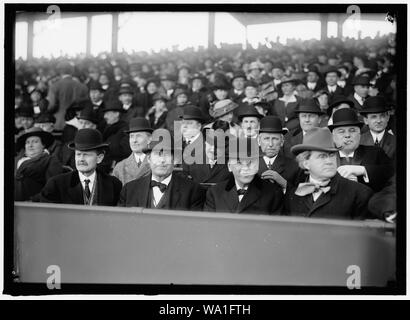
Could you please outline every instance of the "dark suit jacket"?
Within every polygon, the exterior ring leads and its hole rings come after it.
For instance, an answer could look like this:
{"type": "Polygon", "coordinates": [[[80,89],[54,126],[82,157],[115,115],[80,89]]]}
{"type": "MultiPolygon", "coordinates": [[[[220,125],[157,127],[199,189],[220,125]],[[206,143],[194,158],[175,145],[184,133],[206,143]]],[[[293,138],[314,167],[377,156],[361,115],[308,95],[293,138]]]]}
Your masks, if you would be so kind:
{"type": "Polygon", "coordinates": [[[131,154],[131,150],[129,146],[129,136],[123,131],[128,130],[128,124],[121,120],[116,123],[107,126],[103,132],[103,136],[104,142],[109,143],[109,149],[108,153],[106,157],[108,162],[108,159],[118,162],[126,158],[131,154]]]}
{"type": "MultiPolygon", "coordinates": [[[[396,150],[396,137],[386,131],[383,137],[383,138],[379,143],[379,145],[385,152],[390,159],[394,159],[395,158],[396,150]]],[[[360,144],[363,145],[370,146],[374,146],[374,141],[372,136],[369,130],[362,134],[361,137],[360,144]]]]}
{"type": "MultiPolygon", "coordinates": [[[[170,183],[161,200],[157,208],[165,209],[186,210],[195,210],[202,211],[204,200],[205,202],[205,189],[202,188],[196,183],[187,179],[178,173],[173,173],[170,183]]],[[[152,197],[152,189],[150,186],[152,175],[150,174],[125,184],[121,192],[118,206],[127,207],[146,207],[150,208],[149,202],[152,197]]]]}
{"type": "Polygon", "coordinates": [[[303,133],[301,129],[297,130],[292,134],[290,131],[285,136],[283,148],[284,154],[287,157],[294,159],[295,157],[291,151],[291,147],[297,144],[301,144],[303,141],[303,133]]]}
{"type": "Polygon", "coordinates": [[[292,132],[298,128],[299,124],[299,120],[297,115],[295,111],[297,108],[300,102],[300,98],[296,97],[297,101],[295,102],[291,102],[286,105],[286,107],[283,101],[278,99],[274,101],[272,108],[271,106],[270,114],[277,116],[281,119],[283,125],[285,126],[292,132]]]}
{"type": "Polygon", "coordinates": [[[236,103],[240,103],[245,97],[245,90],[243,90],[243,92],[239,95],[234,92],[234,89],[231,89],[228,94],[229,98],[236,103]]]}
{"type": "Polygon", "coordinates": [[[217,164],[211,168],[209,164],[203,163],[205,164],[196,164],[183,166],[184,173],[194,181],[198,183],[216,183],[224,181],[230,178],[231,173],[229,171],[226,164],[217,164]]]}
{"type": "Polygon", "coordinates": [[[204,211],[217,212],[222,212],[256,214],[280,214],[282,209],[284,195],[281,188],[277,185],[263,180],[256,174],[254,178],[250,184],[246,193],[240,203],[239,201],[233,175],[232,174],[230,179],[220,183],[208,189],[204,207],[204,211]]]}
{"type": "MultiPolygon", "coordinates": [[[[84,204],[83,195],[83,188],[81,184],[77,169],[75,171],[58,175],[50,178],[38,197],[32,201],[72,204],[84,204]]],[[[121,190],[122,184],[116,177],[105,174],[97,170],[97,179],[96,192],[97,196],[96,200],[98,205],[107,206],[116,206],[119,196],[121,190]]]]}
{"type": "MultiPolygon", "coordinates": [[[[273,164],[273,170],[280,174],[287,181],[288,185],[293,185],[296,183],[296,179],[299,169],[298,165],[295,160],[284,156],[282,152],[279,152],[273,164]]],[[[259,166],[258,175],[260,175],[267,170],[269,170],[267,166],[265,161],[264,161],[262,152],[260,152],[259,166]]]]}
{"type": "Polygon", "coordinates": [[[344,89],[341,87],[337,85],[336,91],[332,93],[329,92],[327,84],[325,84],[322,89],[329,94],[328,99],[329,106],[331,104],[332,104],[334,95],[335,96],[340,95],[344,96],[345,94],[344,89]]]}
{"type": "MultiPolygon", "coordinates": [[[[369,183],[365,183],[362,176],[358,180],[359,183],[365,184],[372,188],[376,192],[381,190],[386,184],[388,180],[394,173],[394,168],[391,160],[382,149],[374,146],[368,146],[360,145],[355,151],[353,159],[351,165],[360,165],[365,167],[369,178],[369,183]]],[[[337,153],[338,167],[340,164],[339,152],[337,153]]]]}
{"type": "Polygon", "coordinates": [[[337,173],[335,177],[331,179],[330,184],[331,188],[329,192],[320,195],[318,199],[314,202],[311,194],[302,197],[294,194],[298,186],[289,189],[285,197],[285,213],[294,216],[300,216],[320,218],[351,219],[362,219],[366,218],[368,214],[367,207],[368,201],[373,193],[369,187],[349,180],[342,177],[337,173]]]}

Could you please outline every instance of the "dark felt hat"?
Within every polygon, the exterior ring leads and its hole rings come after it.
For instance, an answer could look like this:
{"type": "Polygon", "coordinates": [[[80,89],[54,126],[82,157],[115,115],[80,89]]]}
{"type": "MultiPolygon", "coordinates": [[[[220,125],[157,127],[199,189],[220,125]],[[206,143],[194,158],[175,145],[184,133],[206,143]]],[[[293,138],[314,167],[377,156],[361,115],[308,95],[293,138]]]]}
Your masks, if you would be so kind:
{"type": "Polygon", "coordinates": [[[285,134],[289,131],[287,129],[282,127],[282,123],[279,117],[275,116],[265,116],[265,117],[261,119],[259,133],[264,133],[262,132],[269,133],[278,133],[285,134]]]}
{"type": "Polygon", "coordinates": [[[97,90],[101,92],[104,92],[105,91],[102,87],[101,83],[98,81],[92,80],[91,82],[90,80],[89,87],[90,92],[92,90],[97,90]]]}
{"type": "Polygon", "coordinates": [[[102,110],[105,112],[109,111],[126,112],[126,110],[124,110],[120,101],[116,100],[111,100],[107,102],[105,108],[102,110]]]}
{"type": "Polygon", "coordinates": [[[255,81],[249,80],[245,82],[245,87],[244,85],[245,89],[247,87],[259,88],[258,82],[257,84],[255,81]]]}
{"type": "Polygon", "coordinates": [[[160,77],[160,81],[171,81],[175,82],[177,81],[177,77],[175,75],[169,74],[165,74],[161,76],[160,77]]]}
{"type": "Polygon", "coordinates": [[[246,80],[247,77],[246,76],[244,72],[242,71],[237,71],[233,73],[233,76],[231,80],[232,81],[237,78],[242,78],[246,80]]]}
{"type": "Polygon", "coordinates": [[[295,113],[311,113],[320,115],[325,113],[320,109],[320,107],[316,99],[305,99],[301,101],[298,107],[295,111],[295,113]]]}
{"type": "Polygon", "coordinates": [[[371,113],[383,113],[389,111],[386,100],[383,97],[379,96],[372,96],[374,97],[369,97],[364,101],[362,109],[359,114],[365,115],[371,113]]]}
{"type": "Polygon", "coordinates": [[[56,120],[55,116],[49,113],[42,113],[35,119],[35,123],[55,123],[56,121],[56,120]]]}
{"type": "Polygon", "coordinates": [[[90,107],[87,107],[82,110],[81,111],[79,117],[78,115],[78,119],[88,120],[89,121],[95,124],[98,124],[98,117],[92,106],[88,106],[90,107]]]}
{"type": "Polygon", "coordinates": [[[200,122],[200,123],[204,123],[205,121],[204,115],[199,107],[192,105],[187,105],[183,107],[182,112],[183,110],[183,115],[179,117],[181,118],[179,119],[190,120],[196,120],[200,122]]]}
{"type": "Polygon", "coordinates": [[[118,95],[125,94],[129,94],[133,95],[134,94],[134,90],[130,84],[128,83],[123,83],[120,87],[119,92],[118,90],[118,95]]]}
{"type": "Polygon", "coordinates": [[[328,73],[336,73],[339,78],[341,76],[341,72],[339,71],[337,67],[330,66],[332,67],[329,67],[325,70],[323,74],[324,74],[324,77],[326,77],[328,73]]]}
{"type": "Polygon", "coordinates": [[[256,117],[260,119],[264,117],[263,115],[258,112],[254,106],[250,105],[241,105],[240,107],[239,105],[237,116],[239,121],[243,121],[241,120],[245,117],[256,117]]]}
{"type": "Polygon", "coordinates": [[[286,77],[282,78],[282,79],[278,86],[281,87],[283,84],[288,83],[293,83],[295,86],[301,82],[301,80],[292,75],[291,77],[286,77]]]}
{"type": "Polygon", "coordinates": [[[49,147],[53,142],[54,138],[52,134],[43,130],[40,128],[36,127],[32,127],[32,128],[26,130],[21,133],[18,137],[16,141],[16,146],[17,150],[21,150],[25,145],[25,142],[27,138],[34,136],[40,137],[40,138],[45,146],[45,148],[49,147]]]}
{"type": "Polygon", "coordinates": [[[148,132],[152,133],[153,131],[148,120],[142,117],[134,117],[136,118],[132,118],[129,123],[129,129],[124,133],[139,132],[148,132]]]}
{"type": "Polygon", "coordinates": [[[356,76],[352,81],[352,85],[357,85],[370,86],[370,80],[368,76],[364,76],[360,75],[362,76],[356,76]]]}
{"type": "Polygon", "coordinates": [[[33,118],[34,116],[34,112],[33,107],[29,104],[26,103],[22,105],[15,110],[16,115],[22,117],[28,117],[33,118]]]}
{"type": "Polygon", "coordinates": [[[315,151],[334,152],[338,151],[334,144],[332,134],[328,128],[315,127],[310,130],[303,136],[303,140],[302,144],[298,144],[291,147],[291,152],[296,155],[302,152],[307,151],[315,151]]]}
{"type": "Polygon", "coordinates": [[[169,97],[165,95],[160,93],[157,93],[153,95],[152,100],[154,102],[158,100],[163,100],[161,101],[167,102],[169,99],[169,97]]]}
{"type": "Polygon", "coordinates": [[[346,109],[341,109],[336,111],[333,115],[333,124],[328,126],[328,127],[331,131],[335,128],[343,126],[358,126],[360,129],[363,125],[363,123],[359,121],[357,114],[354,110],[350,108],[348,109],[344,108],[346,109]]]}
{"type": "Polygon", "coordinates": [[[78,130],[75,136],[74,141],[68,144],[68,147],[73,150],[86,151],[108,148],[109,144],[103,142],[103,137],[99,130],[94,129],[86,128],[78,130]]]}
{"type": "Polygon", "coordinates": [[[219,79],[217,79],[212,86],[212,90],[216,90],[220,89],[222,90],[229,91],[230,87],[230,84],[223,80],[219,79]]]}

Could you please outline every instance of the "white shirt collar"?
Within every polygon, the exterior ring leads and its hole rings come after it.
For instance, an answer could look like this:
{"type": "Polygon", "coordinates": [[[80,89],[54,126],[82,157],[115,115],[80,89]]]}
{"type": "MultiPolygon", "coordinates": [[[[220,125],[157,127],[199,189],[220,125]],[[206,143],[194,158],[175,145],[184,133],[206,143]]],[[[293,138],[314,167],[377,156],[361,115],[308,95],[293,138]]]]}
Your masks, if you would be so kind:
{"type": "Polygon", "coordinates": [[[85,188],[85,182],[83,182],[87,179],[90,180],[89,185],[90,192],[91,190],[92,192],[96,177],[96,171],[95,171],[89,176],[88,177],[83,174],[82,173],[78,171],[80,181],[81,181],[83,188],[85,188]]]}
{"type": "Polygon", "coordinates": [[[281,80],[275,79],[273,80],[275,85],[282,83],[281,82],[281,80]]]}
{"type": "Polygon", "coordinates": [[[186,141],[189,141],[189,143],[192,143],[199,137],[201,133],[199,131],[199,133],[194,136],[194,137],[186,139],[186,141]]]}
{"type": "Polygon", "coordinates": [[[137,163],[138,163],[140,159],[142,163],[145,159],[145,154],[143,153],[139,155],[135,153],[133,153],[135,159],[137,163]]]}
{"type": "Polygon", "coordinates": [[[168,177],[161,181],[160,181],[155,177],[152,175],[152,180],[155,181],[160,182],[168,186],[170,182],[172,177],[172,172],[168,177]]]}
{"type": "Polygon", "coordinates": [[[278,99],[280,100],[288,103],[293,102],[297,102],[296,96],[293,93],[292,96],[289,97],[285,96],[285,95],[278,99]]]}
{"type": "Polygon", "coordinates": [[[128,111],[128,110],[131,106],[133,104],[129,104],[127,105],[123,104],[123,109],[127,111],[128,111]]]}
{"type": "Polygon", "coordinates": [[[242,188],[240,187],[235,178],[235,182],[236,188],[237,190],[242,189],[247,190],[249,186],[250,185],[245,186],[242,188]]]}
{"type": "Polygon", "coordinates": [[[374,133],[374,132],[370,130],[370,132],[372,136],[374,142],[375,142],[377,137],[379,143],[380,143],[384,136],[385,132],[385,130],[384,130],[380,133],[374,133]]]}
{"type": "Polygon", "coordinates": [[[272,164],[273,164],[277,157],[277,155],[271,158],[267,157],[268,156],[263,156],[263,158],[266,164],[268,165],[269,163],[272,164]]]}
{"type": "Polygon", "coordinates": [[[103,100],[101,100],[98,102],[92,104],[95,105],[100,106],[103,102],[103,100]]]}
{"type": "Polygon", "coordinates": [[[309,89],[315,89],[317,84],[317,82],[307,82],[307,85],[309,89]]]}
{"type": "Polygon", "coordinates": [[[335,91],[337,89],[337,85],[332,85],[334,86],[327,85],[329,91],[335,91]]]}
{"type": "Polygon", "coordinates": [[[353,158],[354,156],[354,151],[350,153],[347,155],[346,155],[339,150],[339,156],[342,157],[346,157],[353,158]]]}
{"type": "Polygon", "coordinates": [[[358,101],[360,105],[363,105],[363,101],[364,101],[362,97],[360,96],[355,92],[354,94],[354,98],[358,101]]]}

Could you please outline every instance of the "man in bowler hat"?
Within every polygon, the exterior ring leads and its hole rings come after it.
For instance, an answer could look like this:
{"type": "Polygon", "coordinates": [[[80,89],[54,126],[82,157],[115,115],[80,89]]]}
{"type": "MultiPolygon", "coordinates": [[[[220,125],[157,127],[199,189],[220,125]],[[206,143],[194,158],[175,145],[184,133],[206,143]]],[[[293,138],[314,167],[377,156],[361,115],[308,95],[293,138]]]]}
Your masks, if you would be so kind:
{"type": "Polygon", "coordinates": [[[382,189],[394,172],[394,169],[391,161],[382,149],[374,146],[368,146],[360,145],[361,132],[360,130],[364,124],[359,121],[355,110],[350,109],[341,109],[335,112],[333,118],[333,124],[328,127],[332,132],[335,145],[340,148],[337,154],[338,171],[341,176],[361,183],[369,186],[376,192],[382,189]]]}
{"type": "Polygon", "coordinates": [[[307,133],[303,139],[303,143],[294,146],[290,149],[295,155],[300,167],[308,172],[307,182],[303,182],[292,188],[287,191],[285,199],[285,212],[290,215],[320,218],[353,219],[364,219],[368,216],[367,205],[369,199],[373,193],[371,189],[363,184],[359,184],[342,177],[337,171],[337,154],[338,150],[333,143],[332,135],[328,128],[314,128],[307,133]]]}
{"type": "Polygon", "coordinates": [[[197,183],[186,178],[181,174],[173,172],[174,166],[174,144],[168,131],[164,129],[159,129],[154,131],[152,139],[145,150],[148,162],[151,170],[151,174],[129,182],[122,189],[118,206],[127,207],[138,207],[168,209],[181,210],[191,210],[198,211],[202,210],[205,197],[205,190],[197,183]]]}
{"type": "Polygon", "coordinates": [[[76,170],[55,176],[50,179],[40,193],[39,202],[93,205],[115,206],[117,204],[122,185],[120,181],[115,177],[106,174],[97,169],[97,165],[102,162],[108,145],[104,143],[100,132],[94,129],[81,129],[77,133],[73,142],[68,145],[75,151],[75,160],[76,170]]]}
{"type": "Polygon", "coordinates": [[[204,207],[204,211],[217,212],[241,213],[256,214],[280,214],[282,209],[283,201],[283,196],[282,188],[277,184],[271,183],[259,177],[258,173],[259,163],[259,151],[257,139],[247,138],[240,138],[232,137],[229,142],[228,163],[228,169],[232,173],[228,180],[219,183],[211,187],[207,190],[206,201],[204,207]]]}

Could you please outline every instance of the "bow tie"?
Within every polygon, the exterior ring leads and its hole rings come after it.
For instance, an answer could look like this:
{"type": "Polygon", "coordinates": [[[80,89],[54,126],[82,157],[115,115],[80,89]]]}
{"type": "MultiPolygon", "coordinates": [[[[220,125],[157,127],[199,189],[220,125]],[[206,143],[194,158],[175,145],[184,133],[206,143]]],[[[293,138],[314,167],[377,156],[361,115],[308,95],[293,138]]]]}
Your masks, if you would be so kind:
{"type": "Polygon", "coordinates": [[[155,187],[159,187],[160,190],[163,194],[166,191],[167,187],[167,185],[159,182],[157,181],[151,180],[150,186],[151,188],[155,187]]]}
{"type": "Polygon", "coordinates": [[[238,196],[242,195],[246,195],[245,194],[247,190],[243,189],[239,189],[237,190],[238,196]]]}
{"type": "Polygon", "coordinates": [[[302,196],[315,193],[321,190],[323,193],[327,193],[330,189],[330,186],[322,186],[312,183],[300,183],[298,186],[298,187],[295,192],[295,195],[302,196]]]}

